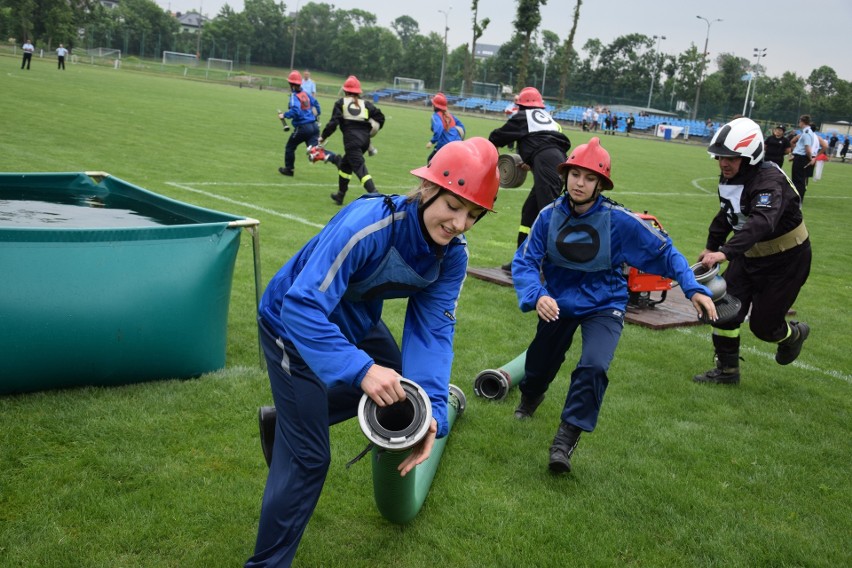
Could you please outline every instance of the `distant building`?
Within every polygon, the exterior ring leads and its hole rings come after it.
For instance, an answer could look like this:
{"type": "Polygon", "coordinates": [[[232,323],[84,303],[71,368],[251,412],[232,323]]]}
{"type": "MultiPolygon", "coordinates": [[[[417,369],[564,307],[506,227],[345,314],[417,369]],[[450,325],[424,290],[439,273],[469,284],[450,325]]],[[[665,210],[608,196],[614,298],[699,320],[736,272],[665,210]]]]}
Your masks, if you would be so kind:
{"type": "Polygon", "coordinates": [[[189,33],[198,33],[200,30],[210,19],[196,12],[189,12],[184,14],[176,13],[175,16],[181,26],[181,31],[189,33]]]}

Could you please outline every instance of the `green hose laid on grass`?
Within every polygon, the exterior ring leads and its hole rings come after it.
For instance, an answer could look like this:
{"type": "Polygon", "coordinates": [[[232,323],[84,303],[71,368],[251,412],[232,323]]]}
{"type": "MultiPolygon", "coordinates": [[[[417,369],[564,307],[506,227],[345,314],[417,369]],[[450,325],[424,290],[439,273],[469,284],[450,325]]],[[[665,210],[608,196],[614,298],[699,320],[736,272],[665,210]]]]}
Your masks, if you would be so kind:
{"type": "MultiPolygon", "coordinates": [[[[385,436],[377,434],[376,429],[382,429],[379,424],[366,425],[365,435],[374,443],[371,453],[374,493],[377,508],[384,518],[393,523],[405,524],[413,520],[419,512],[427,496],[449,436],[436,439],[428,459],[411,470],[405,477],[401,477],[397,468],[423,436],[416,438],[418,434],[404,435],[404,432],[421,430],[421,423],[428,425],[431,421],[431,410],[426,393],[416,387],[417,391],[406,391],[407,398],[401,410],[386,416],[378,416],[378,422],[384,422],[385,436]],[[422,403],[417,401],[417,396],[425,397],[422,403]],[[406,445],[406,449],[396,449],[406,445]]],[[[457,417],[463,413],[466,403],[465,395],[457,386],[450,385],[448,408],[448,419],[450,432],[457,417]]],[[[359,420],[365,429],[364,412],[359,408],[359,420]]]]}
{"type": "Polygon", "coordinates": [[[497,369],[487,369],[482,371],[475,377],[474,384],[474,391],[476,395],[487,399],[496,400],[501,400],[506,397],[510,389],[516,386],[525,377],[525,372],[526,350],[514,359],[497,369]]]}

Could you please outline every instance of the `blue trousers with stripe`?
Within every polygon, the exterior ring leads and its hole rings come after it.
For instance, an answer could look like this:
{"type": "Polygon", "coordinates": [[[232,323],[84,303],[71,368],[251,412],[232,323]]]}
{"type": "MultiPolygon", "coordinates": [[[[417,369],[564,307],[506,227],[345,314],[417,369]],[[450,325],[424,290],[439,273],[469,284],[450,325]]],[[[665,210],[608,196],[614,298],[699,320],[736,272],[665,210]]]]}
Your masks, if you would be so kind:
{"type": "MultiPolygon", "coordinates": [[[[303,360],[293,344],[278,337],[270,326],[260,317],[259,324],[262,347],[266,358],[277,418],[273,453],[262,502],[258,532],[254,555],[245,564],[246,568],[265,567],[287,567],[291,565],[302,536],[319,498],[330,463],[329,426],[357,415],[357,408],[363,393],[360,389],[346,385],[328,389],[303,360]]],[[[381,322],[357,345],[379,364],[401,372],[401,354],[397,344],[387,327],[381,322]]]]}

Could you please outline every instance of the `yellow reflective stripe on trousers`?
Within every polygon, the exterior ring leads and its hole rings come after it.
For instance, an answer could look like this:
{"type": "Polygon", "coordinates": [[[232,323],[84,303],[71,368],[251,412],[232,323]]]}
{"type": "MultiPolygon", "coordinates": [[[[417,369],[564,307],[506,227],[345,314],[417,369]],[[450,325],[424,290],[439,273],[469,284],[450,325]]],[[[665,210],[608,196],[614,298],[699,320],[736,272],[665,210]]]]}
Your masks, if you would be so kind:
{"type": "Polygon", "coordinates": [[[733,338],[738,338],[740,335],[740,329],[739,327],[733,330],[728,330],[713,328],[713,335],[724,337],[733,338]]]}

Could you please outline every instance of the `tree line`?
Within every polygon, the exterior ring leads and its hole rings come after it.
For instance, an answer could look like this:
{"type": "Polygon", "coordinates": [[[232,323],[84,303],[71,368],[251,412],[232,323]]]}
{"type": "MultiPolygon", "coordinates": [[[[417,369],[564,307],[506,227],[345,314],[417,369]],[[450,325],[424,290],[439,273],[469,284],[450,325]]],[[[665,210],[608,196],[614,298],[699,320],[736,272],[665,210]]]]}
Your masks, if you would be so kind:
{"type": "Polygon", "coordinates": [[[772,78],[750,60],[724,51],[709,62],[694,44],[681,53],[661,53],[654,37],[636,33],[620,36],[608,44],[592,38],[577,50],[573,43],[583,0],[576,0],[573,23],[567,38],[541,27],[540,7],[548,0],[518,0],[513,33],[492,58],[473,58],[473,48],[489,24],[488,18],[478,19],[478,0],[471,1],[471,41],[444,54],[444,37],[437,32],[421,33],[418,22],[409,16],[400,16],[387,28],[377,25],[376,15],[360,9],[342,10],[329,3],[310,2],[291,13],[285,3],[271,0],[245,0],[241,13],[226,5],[203,26],[201,35],[183,32],[177,20],[151,0],[121,0],[117,8],[107,9],[96,0],[0,0],[0,32],[20,44],[27,37],[50,51],[61,42],[73,48],[121,48],[123,55],[159,58],[164,50],[197,53],[203,58],[232,59],[241,70],[254,65],[307,68],[343,75],[354,74],[366,80],[391,82],[395,75],[423,79],[429,91],[437,90],[441,79],[446,92],[472,94],[474,83],[509,85],[514,93],[531,84],[556,104],[634,105],[689,115],[698,88],[701,96],[696,118],[727,117],[749,110],[746,102],[747,76],[753,74],[754,103],[751,118],[795,123],[799,113],[809,113],[819,121],[848,120],[852,114],[852,85],[827,66],[816,67],[806,78],[789,71],[772,78]],[[702,65],[708,72],[702,77],[702,65]]]}

